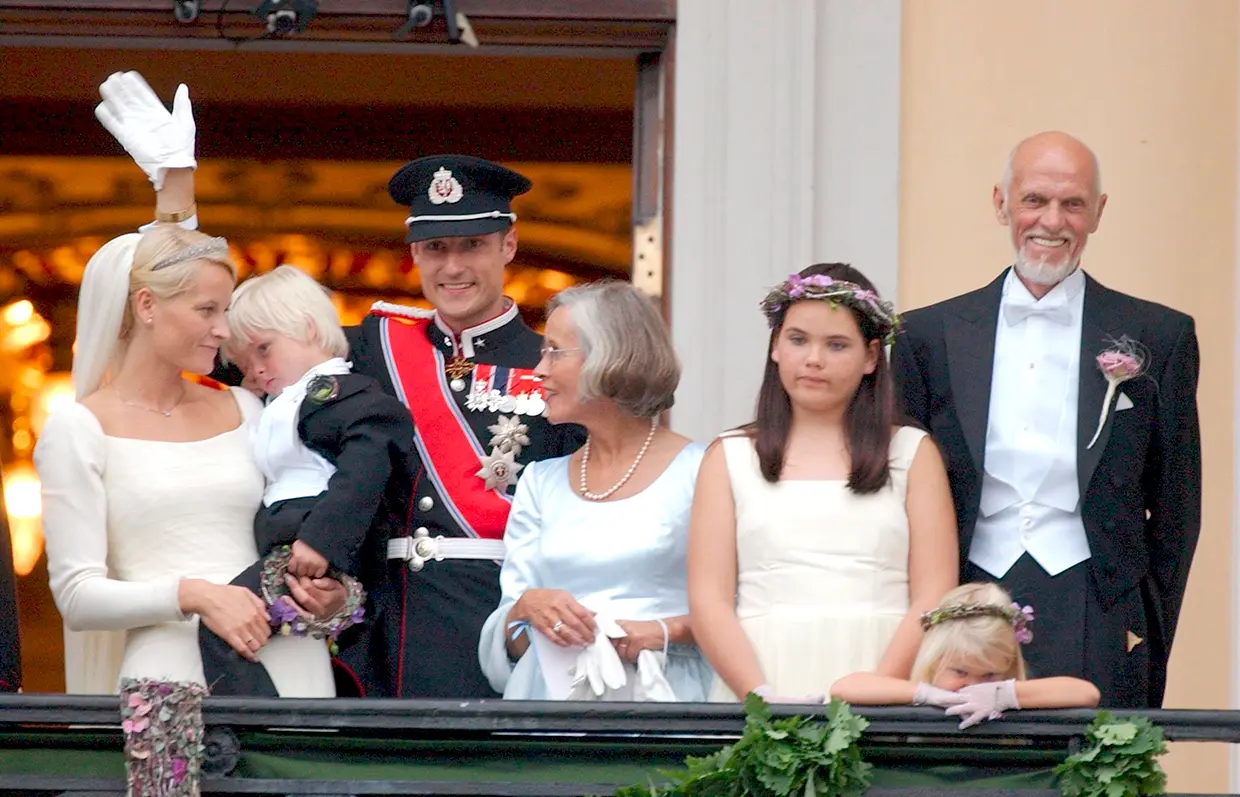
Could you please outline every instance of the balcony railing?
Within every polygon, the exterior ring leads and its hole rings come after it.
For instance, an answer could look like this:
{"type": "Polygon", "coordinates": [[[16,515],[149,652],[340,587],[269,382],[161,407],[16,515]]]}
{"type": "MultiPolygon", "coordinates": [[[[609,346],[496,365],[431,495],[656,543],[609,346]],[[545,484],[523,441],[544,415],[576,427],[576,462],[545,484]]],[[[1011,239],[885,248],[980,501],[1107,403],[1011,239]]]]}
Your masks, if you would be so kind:
{"type": "MultiPolygon", "coordinates": [[[[618,786],[642,783],[680,765],[685,756],[709,753],[737,738],[744,722],[739,706],[711,704],[599,704],[484,701],[282,700],[210,698],[203,707],[209,733],[204,794],[231,794],[548,795],[611,795],[618,786]]],[[[937,710],[905,708],[855,709],[871,722],[861,743],[865,759],[876,766],[871,797],[939,797],[959,793],[980,797],[1057,797],[1054,767],[1078,748],[1094,711],[1021,711],[962,733],[937,710]]],[[[0,794],[123,794],[124,765],[117,698],[50,695],[0,696],[0,794]]],[[[1163,730],[1168,740],[1240,742],[1240,711],[1141,711],[1163,730]]],[[[776,716],[822,712],[823,706],[775,706],[776,716]]]]}

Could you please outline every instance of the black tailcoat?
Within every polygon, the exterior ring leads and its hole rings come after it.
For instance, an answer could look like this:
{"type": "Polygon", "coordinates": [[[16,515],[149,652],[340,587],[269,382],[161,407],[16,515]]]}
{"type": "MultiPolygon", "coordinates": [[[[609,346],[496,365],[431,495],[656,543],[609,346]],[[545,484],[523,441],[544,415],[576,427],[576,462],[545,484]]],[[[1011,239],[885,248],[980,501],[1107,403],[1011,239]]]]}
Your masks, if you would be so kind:
{"type": "MultiPolygon", "coordinates": [[[[1145,618],[1131,618],[1124,644],[1091,645],[1086,654],[1097,679],[1105,681],[1108,673],[1144,680],[1144,685],[1120,699],[1103,690],[1104,705],[1116,701],[1156,707],[1162,704],[1168,660],[1201,523],[1201,456],[1196,396],[1199,362],[1193,319],[1183,313],[1107,289],[1087,275],[1081,339],[1077,447],[1077,466],[1081,495],[1080,510],[1092,556],[1086,563],[1090,598],[1105,613],[1133,601],[1144,610],[1145,618]],[[1096,357],[1126,335],[1147,350],[1146,376],[1123,383],[1113,396],[1101,435],[1092,448],[1087,447],[1097,427],[1107,384],[1096,357]],[[1116,403],[1122,390],[1133,406],[1117,412],[1116,403]],[[1128,661],[1135,655],[1148,662],[1137,673],[1128,661]]],[[[959,527],[962,563],[967,557],[979,512],[997,324],[1005,273],[986,287],[910,313],[892,351],[893,371],[905,412],[931,432],[946,461],[959,527]]]]}

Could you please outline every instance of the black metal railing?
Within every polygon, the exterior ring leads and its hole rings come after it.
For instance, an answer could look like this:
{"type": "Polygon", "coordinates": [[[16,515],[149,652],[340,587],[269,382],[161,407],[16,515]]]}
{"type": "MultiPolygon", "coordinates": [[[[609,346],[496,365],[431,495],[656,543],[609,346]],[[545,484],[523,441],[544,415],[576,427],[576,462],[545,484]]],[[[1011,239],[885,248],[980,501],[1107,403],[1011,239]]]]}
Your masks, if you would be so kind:
{"type": "MultiPolygon", "coordinates": [[[[205,794],[248,794],[557,795],[608,795],[619,786],[642,782],[680,764],[684,756],[708,753],[737,738],[745,722],[739,706],[722,704],[608,704],[509,701],[281,700],[209,698],[204,705],[208,752],[202,789],[205,794]]],[[[871,722],[862,741],[865,758],[877,767],[872,797],[937,797],[960,792],[977,797],[1055,797],[1053,767],[1078,747],[1094,711],[1023,711],[963,732],[938,710],[911,708],[855,708],[871,722]]],[[[122,747],[117,698],[52,695],[0,696],[0,794],[121,794],[124,790],[122,747]]],[[[1121,718],[1138,712],[1160,726],[1169,740],[1240,742],[1240,711],[1112,712],[1121,718]]],[[[778,716],[823,712],[824,706],[776,706],[771,710],[778,716]]]]}

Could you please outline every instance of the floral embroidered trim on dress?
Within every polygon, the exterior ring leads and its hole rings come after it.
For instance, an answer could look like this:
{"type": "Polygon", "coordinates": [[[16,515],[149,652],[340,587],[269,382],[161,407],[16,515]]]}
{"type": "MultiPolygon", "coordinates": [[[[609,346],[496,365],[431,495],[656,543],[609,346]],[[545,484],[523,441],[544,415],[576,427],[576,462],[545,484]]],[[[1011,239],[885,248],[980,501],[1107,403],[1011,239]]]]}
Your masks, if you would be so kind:
{"type": "Polygon", "coordinates": [[[202,763],[204,757],[202,703],[207,688],[197,683],[160,681],[149,679],[126,679],[121,683],[120,698],[128,790],[129,797],[197,797],[202,763]]]}

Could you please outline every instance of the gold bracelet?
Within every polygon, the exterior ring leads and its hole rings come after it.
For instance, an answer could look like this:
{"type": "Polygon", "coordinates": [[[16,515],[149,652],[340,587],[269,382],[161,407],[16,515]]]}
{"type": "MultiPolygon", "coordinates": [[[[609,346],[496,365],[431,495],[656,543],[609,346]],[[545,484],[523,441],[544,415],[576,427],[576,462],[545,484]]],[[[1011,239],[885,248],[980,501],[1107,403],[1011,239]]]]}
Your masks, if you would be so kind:
{"type": "Polygon", "coordinates": [[[157,210],[155,215],[158,222],[171,223],[178,223],[190,218],[196,214],[197,211],[196,202],[186,209],[181,211],[171,213],[161,212],[157,210]]]}

